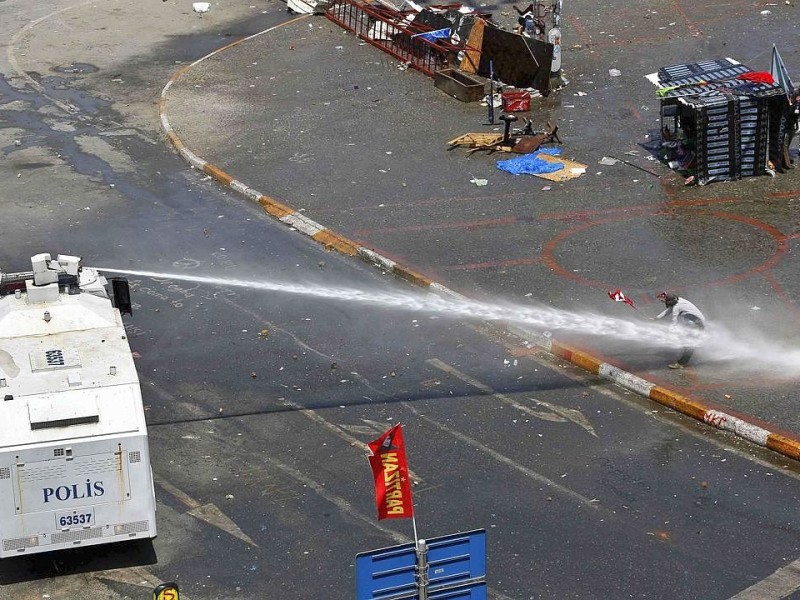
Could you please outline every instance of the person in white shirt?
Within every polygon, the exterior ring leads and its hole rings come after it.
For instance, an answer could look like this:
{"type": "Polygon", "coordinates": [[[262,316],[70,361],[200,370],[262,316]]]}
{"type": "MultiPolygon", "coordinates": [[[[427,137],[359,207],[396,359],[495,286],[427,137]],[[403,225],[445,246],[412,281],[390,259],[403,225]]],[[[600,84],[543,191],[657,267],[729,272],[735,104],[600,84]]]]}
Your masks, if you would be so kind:
{"type": "MultiPolygon", "coordinates": [[[[665,303],[666,309],[654,318],[657,320],[670,317],[674,326],[678,326],[701,330],[705,328],[706,320],[701,311],[691,302],[671,292],[663,292],[658,295],[658,299],[665,303]]],[[[695,350],[695,346],[684,346],[681,354],[677,361],[667,366],[672,369],[682,369],[687,365],[695,350]]]]}

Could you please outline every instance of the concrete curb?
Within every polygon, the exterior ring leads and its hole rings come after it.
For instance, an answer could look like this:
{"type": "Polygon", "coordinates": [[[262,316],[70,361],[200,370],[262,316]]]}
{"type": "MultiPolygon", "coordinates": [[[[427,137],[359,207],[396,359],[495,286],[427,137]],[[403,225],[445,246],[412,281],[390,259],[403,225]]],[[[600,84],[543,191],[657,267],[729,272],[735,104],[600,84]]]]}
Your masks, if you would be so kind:
{"type": "MultiPolygon", "coordinates": [[[[188,150],[169,124],[166,112],[168,90],[185,72],[204,60],[241,43],[309,16],[304,15],[225,46],[180,69],[169,81],[161,92],[158,106],[161,125],[169,140],[183,158],[191,167],[208,175],[224,186],[261,205],[267,214],[310,237],[330,250],[357,257],[418,286],[440,294],[460,298],[464,296],[441,285],[427,277],[347,238],[310,219],[293,209],[237,180],[221,169],[207,162],[188,150]]],[[[535,332],[514,326],[507,326],[506,330],[525,340],[529,340],[547,352],[606,380],[723,431],[728,431],[745,440],[793,459],[800,460],[800,439],[784,434],[772,432],[743,418],[728,414],[670,389],[656,385],[613,365],[599,360],[587,353],[535,332]]]]}

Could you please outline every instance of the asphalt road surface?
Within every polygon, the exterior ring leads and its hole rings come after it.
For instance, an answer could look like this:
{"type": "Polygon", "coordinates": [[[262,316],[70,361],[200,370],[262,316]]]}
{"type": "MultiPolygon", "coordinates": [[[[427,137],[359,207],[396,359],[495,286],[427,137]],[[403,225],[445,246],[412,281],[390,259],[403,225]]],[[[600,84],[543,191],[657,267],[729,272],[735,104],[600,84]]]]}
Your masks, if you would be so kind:
{"type": "Polygon", "coordinates": [[[480,528],[486,529],[490,598],[791,598],[797,588],[797,465],[586,375],[491,325],[334,299],[182,280],[184,274],[305,286],[309,292],[339,287],[416,296],[419,291],[379,270],[328,251],[265,216],[261,210],[188,169],[160,137],[154,102],[176,68],[236,38],[265,29],[287,18],[281,3],[236,4],[200,16],[173,2],[83,4],[0,2],[0,32],[8,50],[0,59],[0,172],[3,218],[0,263],[4,271],[26,270],[28,257],[41,251],[82,255],[88,266],[159,272],[162,277],[131,276],[135,314],[126,320],[145,396],[158,505],[159,536],[153,543],[22,558],[0,562],[0,597],[75,597],[144,598],[159,581],[177,581],[185,598],[353,598],[355,554],[413,540],[409,521],[377,521],[364,445],[397,421],[404,425],[419,534],[427,538],[480,528]]]}

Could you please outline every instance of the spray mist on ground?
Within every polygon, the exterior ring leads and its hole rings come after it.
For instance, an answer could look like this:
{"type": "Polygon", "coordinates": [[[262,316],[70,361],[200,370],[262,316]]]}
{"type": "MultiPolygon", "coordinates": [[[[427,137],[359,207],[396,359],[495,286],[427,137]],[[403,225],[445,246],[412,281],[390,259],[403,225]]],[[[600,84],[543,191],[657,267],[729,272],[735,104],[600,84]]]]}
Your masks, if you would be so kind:
{"type": "Polygon", "coordinates": [[[665,326],[664,322],[653,323],[644,317],[625,319],[589,312],[570,311],[541,306],[516,304],[500,300],[493,302],[471,300],[455,295],[446,295],[429,292],[389,291],[368,291],[353,288],[212,277],[183,274],[128,270],[98,267],[98,271],[159,279],[178,280],[225,288],[238,287],[267,292],[299,295],[333,301],[371,305],[379,308],[424,313],[456,319],[500,322],[528,327],[540,333],[560,331],[607,338],[653,347],[678,349],[684,346],[698,346],[716,362],[735,361],[737,369],[759,372],[780,372],[785,376],[793,377],[800,375],[800,348],[779,348],[771,341],[750,336],[743,338],[721,325],[711,322],[704,331],[665,326]]]}

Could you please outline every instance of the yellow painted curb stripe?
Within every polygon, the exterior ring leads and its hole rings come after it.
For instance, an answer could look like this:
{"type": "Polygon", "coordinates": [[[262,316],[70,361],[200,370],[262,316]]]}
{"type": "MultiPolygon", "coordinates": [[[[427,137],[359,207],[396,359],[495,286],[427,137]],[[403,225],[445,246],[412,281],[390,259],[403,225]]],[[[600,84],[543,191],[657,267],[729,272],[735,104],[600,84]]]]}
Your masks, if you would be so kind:
{"type": "Polygon", "coordinates": [[[274,199],[264,195],[261,195],[258,200],[259,204],[264,208],[266,212],[272,216],[280,219],[281,218],[295,213],[295,211],[284,205],[274,199]]]}
{"type": "Polygon", "coordinates": [[[773,433],[768,436],[767,440],[766,447],[772,450],[796,460],[800,460],[800,441],[787,438],[783,436],[773,433]]]}
{"type": "Polygon", "coordinates": [[[572,348],[557,341],[552,341],[551,352],[552,353],[594,374],[599,374],[600,368],[603,363],[586,353],[582,351],[572,348]]]}
{"type": "Polygon", "coordinates": [[[650,390],[650,398],[662,404],[701,421],[705,421],[705,416],[709,409],[698,402],[697,402],[667,389],[656,386],[650,390]]]}
{"type": "Polygon", "coordinates": [[[229,186],[233,178],[229,175],[217,167],[213,165],[206,163],[203,168],[203,171],[224,185],[229,186]]]}
{"type": "Polygon", "coordinates": [[[434,281],[419,273],[398,265],[396,265],[392,271],[400,277],[410,282],[423,287],[429,287],[434,281]]]}
{"type": "Polygon", "coordinates": [[[358,251],[358,245],[348,239],[343,237],[328,230],[317,232],[312,238],[321,243],[328,249],[332,249],[349,256],[355,256],[358,251]]]}

